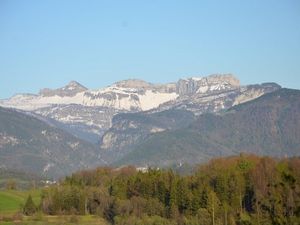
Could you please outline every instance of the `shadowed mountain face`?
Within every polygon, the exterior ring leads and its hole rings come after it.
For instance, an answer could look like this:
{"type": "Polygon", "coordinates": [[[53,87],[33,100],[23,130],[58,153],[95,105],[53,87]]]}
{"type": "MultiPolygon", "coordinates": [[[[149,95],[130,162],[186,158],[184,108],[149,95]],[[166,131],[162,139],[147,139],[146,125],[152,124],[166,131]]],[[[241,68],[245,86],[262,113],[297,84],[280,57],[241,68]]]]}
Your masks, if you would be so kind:
{"type": "Polygon", "coordinates": [[[177,110],[173,109],[155,113],[149,113],[145,112],[120,114],[113,118],[113,122],[114,126],[108,130],[102,138],[101,143],[101,149],[102,155],[107,162],[112,162],[120,158],[128,153],[133,149],[141,142],[158,133],[170,130],[173,130],[186,127],[196,119],[193,113],[186,110],[177,110]]]}
{"type": "Polygon", "coordinates": [[[285,156],[300,155],[300,90],[282,89],[277,91],[264,95],[252,101],[233,107],[226,111],[218,114],[204,114],[186,128],[159,133],[140,143],[133,151],[122,158],[117,164],[157,165],[164,166],[182,162],[193,163],[201,162],[216,156],[223,156],[235,154],[242,152],[254,153],[262,155],[285,156]]]}
{"type": "Polygon", "coordinates": [[[34,117],[10,109],[0,108],[0,167],[2,168],[13,169],[35,173],[52,177],[58,177],[79,169],[100,165],[103,162],[97,158],[98,154],[97,148],[91,144],[75,137],[64,131],[51,126],[44,122],[34,117]]]}

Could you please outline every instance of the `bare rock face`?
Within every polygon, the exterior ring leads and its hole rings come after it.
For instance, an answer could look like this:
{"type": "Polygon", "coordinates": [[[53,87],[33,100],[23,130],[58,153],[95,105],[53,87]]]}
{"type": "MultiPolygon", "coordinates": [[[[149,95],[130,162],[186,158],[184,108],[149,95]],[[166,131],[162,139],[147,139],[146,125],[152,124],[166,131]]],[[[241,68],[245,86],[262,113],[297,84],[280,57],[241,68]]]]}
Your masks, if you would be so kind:
{"type": "Polygon", "coordinates": [[[112,125],[113,124],[109,130],[103,134],[100,144],[101,154],[104,160],[108,162],[111,162],[118,159],[131,151],[134,146],[138,145],[141,141],[145,140],[151,136],[165,131],[177,129],[182,128],[187,126],[194,121],[195,117],[193,113],[185,110],[174,110],[170,109],[172,110],[168,110],[156,113],[147,112],[129,113],[122,113],[113,117],[112,125]]]}
{"type": "Polygon", "coordinates": [[[54,90],[46,88],[41,90],[39,94],[46,97],[49,97],[57,95],[57,96],[66,97],[64,96],[72,97],[76,95],[76,94],[87,90],[87,88],[75,81],[71,81],[69,84],[64,87],[58,89],[54,89],[54,90]]]}
{"type": "Polygon", "coordinates": [[[38,115],[48,119],[52,124],[67,131],[77,137],[79,137],[85,140],[93,143],[97,143],[104,132],[108,130],[111,126],[111,121],[113,116],[119,113],[124,112],[122,113],[128,112],[123,110],[118,110],[113,108],[97,106],[85,106],[77,104],[70,104],[66,105],[54,105],[47,107],[38,109],[33,112],[38,115]]]}
{"type": "Polygon", "coordinates": [[[139,93],[145,93],[146,90],[151,90],[157,92],[168,93],[172,93],[176,92],[176,83],[158,84],[153,84],[142,80],[134,79],[128,79],[130,80],[126,80],[118,82],[113,85],[114,86],[121,88],[126,88],[138,90],[139,93]]]}
{"type": "Polygon", "coordinates": [[[114,84],[115,86],[123,88],[130,88],[141,89],[145,89],[153,87],[154,85],[148,82],[142,80],[136,79],[127,79],[129,80],[125,80],[117,82],[114,84]]]}
{"type": "Polygon", "coordinates": [[[241,93],[234,99],[233,106],[255,99],[267,93],[273,92],[281,88],[278,84],[274,83],[264,83],[260,85],[249,85],[240,89],[240,91],[241,93]]]}
{"type": "Polygon", "coordinates": [[[211,75],[207,77],[194,77],[186,79],[180,79],[177,83],[176,87],[176,91],[179,95],[180,96],[192,95],[198,93],[212,93],[212,92],[228,90],[233,89],[240,87],[240,84],[239,80],[232,75],[230,74],[226,74],[222,75],[211,75]]]}

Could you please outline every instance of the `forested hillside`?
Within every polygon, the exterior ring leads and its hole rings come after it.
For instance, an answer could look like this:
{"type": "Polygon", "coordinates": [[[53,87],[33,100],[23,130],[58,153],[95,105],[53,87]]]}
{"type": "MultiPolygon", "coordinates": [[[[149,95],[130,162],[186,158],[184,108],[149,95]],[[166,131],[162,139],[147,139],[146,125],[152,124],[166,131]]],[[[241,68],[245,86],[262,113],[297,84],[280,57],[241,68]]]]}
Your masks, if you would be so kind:
{"type": "Polygon", "coordinates": [[[299,156],[300,150],[300,91],[291,89],[281,89],[264,95],[256,99],[233,107],[217,114],[210,113],[201,115],[193,122],[189,126],[179,129],[170,131],[166,131],[155,134],[135,147],[130,153],[126,155],[116,164],[150,165],[159,167],[182,163],[195,164],[201,162],[205,162],[209,159],[216,157],[234,155],[242,152],[279,157],[290,156],[299,156]]]}
{"type": "Polygon", "coordinates": [[[293,158],[279,159],[249,155],[241,155],[232,157],[215,159],[206,164],[199,166],[191,175],[181,176],[169,170],[150,169],[146,172],[138,171],[133,167],[126,167],[118,169],[106,168],[99,168],[95,170],[82,171],[65,178],[59,185],[45,189],[42,194],[41,210],[48,215],[67,214],[92,214],[101,216],[111,223],[124,225],[141,224],[193,224],[212,225],[259,224],[263,225],[274,224],[300,224],[300,158],[293,158]]]}
{"type": "Polygon", "coordinates": [[[23,171],[29,173],[35,173],[41,176],[56,177],[54,178],[60,177],[83,168],[99,165],[103,162],[98,157],[98,151],[97,147],[70,134],[49,124],[43,120],[39,119],[35,117],[13,109],[9,109],[0,107],[0,169],[23,171]]]}

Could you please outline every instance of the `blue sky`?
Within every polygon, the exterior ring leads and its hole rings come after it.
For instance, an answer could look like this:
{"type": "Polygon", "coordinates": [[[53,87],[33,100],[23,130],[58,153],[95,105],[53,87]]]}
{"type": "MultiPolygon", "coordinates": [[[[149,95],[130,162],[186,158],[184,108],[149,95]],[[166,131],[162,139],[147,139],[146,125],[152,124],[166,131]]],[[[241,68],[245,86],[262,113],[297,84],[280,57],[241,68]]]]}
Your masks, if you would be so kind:
{"type": "Polygon", "coordinates": [[[86,1],[26,0],[0,0],[0,98],[6,98],[16,93],[30,92],[35,94],[43,87],[57,88],[63,86],[71,80],[75,80],[90,88],[100,88],[122,79],[137,78],[156,83],[175,81],[181,77],[200,76],[215,73],[233,73],[245,84],[273,81],[287,87],[300,89],[300,1],[296,0],[207,1],[195,0],[140,0],[134,1],[126,0],[86,1]]]}

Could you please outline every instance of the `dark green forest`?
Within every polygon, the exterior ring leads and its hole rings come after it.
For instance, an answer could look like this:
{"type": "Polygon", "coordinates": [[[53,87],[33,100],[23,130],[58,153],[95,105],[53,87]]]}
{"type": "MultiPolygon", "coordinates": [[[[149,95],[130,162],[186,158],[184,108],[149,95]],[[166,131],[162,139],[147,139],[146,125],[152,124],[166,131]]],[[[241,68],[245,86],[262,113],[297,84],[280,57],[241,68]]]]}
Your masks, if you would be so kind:
{"type": "Polygon", "coordinates": [[[68,176],[57,185],[43,189],[40,210],[49,215],[60,215],[64,214],[77,215],[91,214],[101,216],[112,224],[123,225],[145,224],[212,225],[257,225],[280,224],[292,225],[300,224],[300,157],[280,159],[241,154],[236,156],[214,159],[207,163],[199,166],[190,175],[180,175],[171,170],[164,170],[153,168],[146,172],[138,171],[133,167],[113,168],[98,168],[94,170],[81,171],[68,176]]]}

